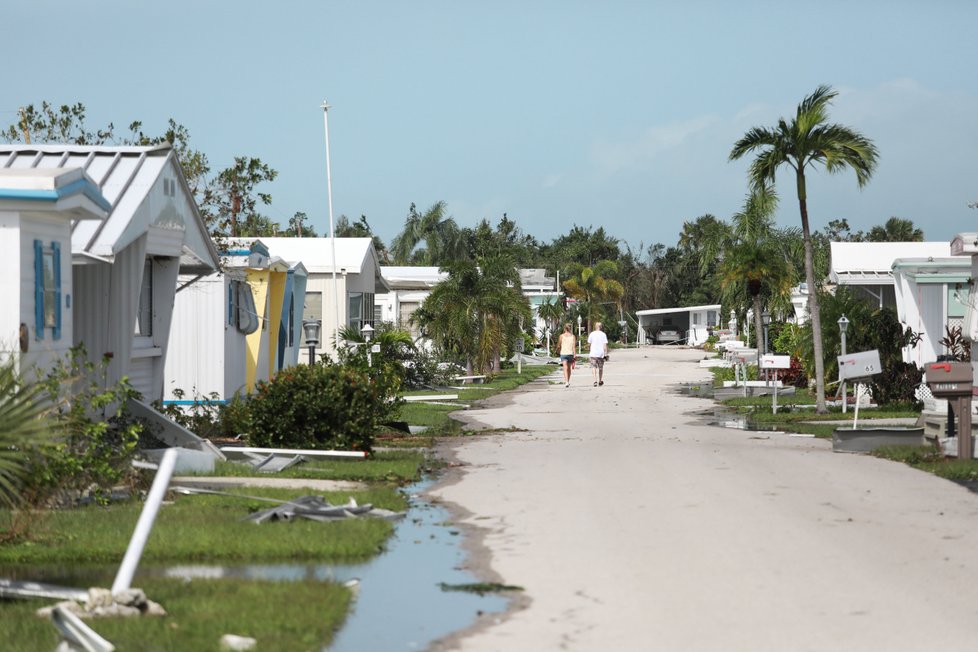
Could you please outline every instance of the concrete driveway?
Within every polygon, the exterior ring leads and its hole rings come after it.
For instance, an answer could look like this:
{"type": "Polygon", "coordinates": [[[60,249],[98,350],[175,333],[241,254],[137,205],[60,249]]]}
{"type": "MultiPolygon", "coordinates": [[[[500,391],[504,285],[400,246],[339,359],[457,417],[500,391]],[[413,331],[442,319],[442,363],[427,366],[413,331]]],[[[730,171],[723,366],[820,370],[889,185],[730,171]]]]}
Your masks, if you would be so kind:
{"type": "Polygon", "coordinates": [[[588,367],[578,367],[570,387],[539,381],[462,414],[472,427],[524,429],[494,432],[453,442],[450,451],[461,465],[432,494],[456,511],[468,535],[472,569],[482,577],[526,588],[508,615],[485,617],[476,627],[434,647],[468,652],[514,650],[644,651],[739,650],[974,650],[978,645],[978,497],[963,488],[902,465],[866,456],[832,453],[830,442],[710,427],[697,414],[712,407],[712,402],[675,395],[672,386],[681,381],[707,380],[708,374],[696,365],[704,353],[671,347],[612,352],[604,387],[592,387],[588,367]]]}

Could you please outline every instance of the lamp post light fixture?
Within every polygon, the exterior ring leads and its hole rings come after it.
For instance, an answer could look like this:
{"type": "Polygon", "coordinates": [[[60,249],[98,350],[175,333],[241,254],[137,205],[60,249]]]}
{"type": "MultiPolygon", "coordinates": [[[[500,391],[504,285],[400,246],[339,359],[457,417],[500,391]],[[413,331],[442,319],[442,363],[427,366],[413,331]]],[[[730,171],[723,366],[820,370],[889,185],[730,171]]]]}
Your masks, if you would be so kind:
{"type": "Polygon", "coordinates": [[[360,331],[365,343],[364,345],[366,348],[368,360],[368,368],[372,368],[372,349],[370,344],[375,330],[368,322],[365,322],[361,328],[360,331]]]}
{"type": "MultiPolygon", "coordinates": [[[[849,321],[844,314],[837,321],[840,331],[840,354],[844,357],[847,353],[846,335],[849,323],[849,321]]],[[[842,412],[846,414],[847,408],[847,387],[845,381],[842,381],[840,389],[842,400],[842,412]]],[[[857,403],[858,401],[858,394],[857,396],[857,403]]]]}
{"type": "Polygon", "coordinates": [[[309,365],[315,364],[315,350],[320,340],[321,328],[321,320],[312,318],[303,320],[302,324],[305,336],[305,341],[308,348],[308,361],[309,365]]]}

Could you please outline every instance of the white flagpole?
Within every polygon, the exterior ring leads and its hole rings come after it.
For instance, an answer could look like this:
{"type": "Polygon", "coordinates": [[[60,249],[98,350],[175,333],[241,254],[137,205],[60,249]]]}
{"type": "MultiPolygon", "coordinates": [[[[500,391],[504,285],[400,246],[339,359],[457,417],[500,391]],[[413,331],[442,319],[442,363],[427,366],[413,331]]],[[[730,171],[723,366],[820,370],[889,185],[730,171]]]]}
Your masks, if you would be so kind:
{"type": "Polygon", "coordinates": [[[332,251],[332,275],[334,302],[335,327],[333,344],[334,350],[338,352],[340,332],[339,297],[338,293],[337,274],[336,269],[337,265],[332,197],[330,155],[328,121],[328,110],[330,106],[325,99],[321,105],[324,115],[327,183],[328,205],[330,236],[332,251]]]}

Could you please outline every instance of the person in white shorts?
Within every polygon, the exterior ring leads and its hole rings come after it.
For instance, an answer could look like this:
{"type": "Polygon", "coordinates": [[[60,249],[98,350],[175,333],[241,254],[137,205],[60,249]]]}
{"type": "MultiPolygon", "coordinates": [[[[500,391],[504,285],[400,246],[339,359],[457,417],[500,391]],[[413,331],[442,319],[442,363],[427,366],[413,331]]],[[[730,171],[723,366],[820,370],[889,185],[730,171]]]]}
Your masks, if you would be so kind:
{"type": "Polygon", "coordinates": [[[589,351],[589,360],[592,372],[595,387],[603,385],[603,371],[604,363],[608,358],[608,340],[606,335],[602,330],[602,323],[598,321],[595,325],[595,330],[590,333],[588,337],[589,351]]]}

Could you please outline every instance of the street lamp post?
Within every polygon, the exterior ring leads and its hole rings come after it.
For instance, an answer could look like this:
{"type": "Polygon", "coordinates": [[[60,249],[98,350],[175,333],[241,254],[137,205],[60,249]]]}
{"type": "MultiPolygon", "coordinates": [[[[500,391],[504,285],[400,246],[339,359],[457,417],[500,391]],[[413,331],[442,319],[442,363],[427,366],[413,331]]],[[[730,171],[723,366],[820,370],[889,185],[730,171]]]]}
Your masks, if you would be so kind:
{"type": "MultiPolygon", "coordinates": [[[[840,341],[841,355],[845,356],[847,353],[846,335],[849,322],[844,313],[837,322],[840,330],[840,341]]],[[[841,381],[842,411],[845,414],[847,410],[847,389],[845,381],[841,381]]],[[[857,402],[858,400],[858,391],[857,393],[857,402]]]]}
{"type": "Polygon", "coordinates": [[[372,367],[372,351],[371,342],[374,332],[374,328],[366,321],[360,329],[364,340],[368,359],[368,368],[372,367]]]}
{"type": "Polygon", "coordinates": [[[321,325],[321,321],[315,318],[303,320],[303,326],[305,337],[305,341],[308,348],[308,362],[311,367],[315,362],[315,351],[320,339],[321,325]]]}
{"type": "Polygon", "coordinates": [[[578,336],[578,354],[582,353],[581,352],[581,345],[582,323],[582,318],[580,314],[577,316],[578,336]]]}
{"type": "MultiPolygon", "coordinates": [[[[769,328],[771,321],[771,316],[768,310],[765,308],[761,315],[763,330],[763,353],[766,354],[769,352],[769,328]]],[[[767,385],[769,377],[769,370],[765,368],[765,381],[767,385]]]]}
{"type": "Polygon", "coordinates": [[[765,309],[761,315],[764,334],[764,340],[763,344],[764,348],[764,353],[770,353],[769,338],[769,328],[771,321],[771,314],[765,309]]]}

